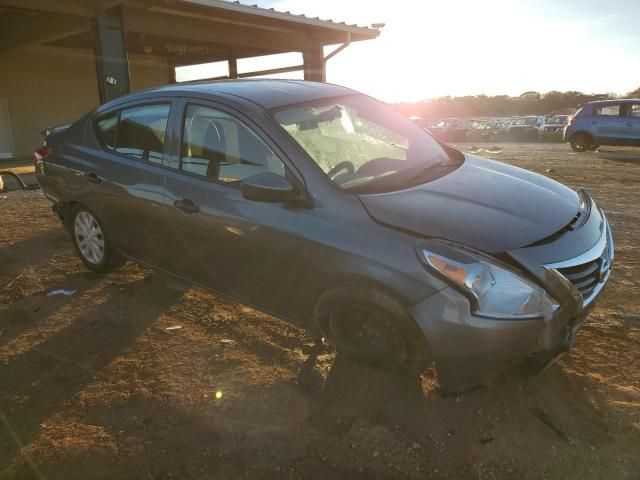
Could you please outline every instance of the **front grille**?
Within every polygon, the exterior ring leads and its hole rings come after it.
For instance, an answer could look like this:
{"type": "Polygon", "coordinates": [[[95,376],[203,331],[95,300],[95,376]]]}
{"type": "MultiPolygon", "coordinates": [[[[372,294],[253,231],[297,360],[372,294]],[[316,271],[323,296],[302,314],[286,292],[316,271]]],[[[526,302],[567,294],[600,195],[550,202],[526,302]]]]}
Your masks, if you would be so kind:
{"type": "Polygon", "coordinates": [[[597,285],[601,280],[600,270],[601,266],[601,258],[593,261],[579,265],[563,268],[559,268],[556,270],[560,273],[576,287],[585,300],[589,298],[597,285]]]}
{"type": "Polygon", "coordinates": [[[604,286],[608,279],[611,271],[614,254],[614,246],[610,228],[602,212],[604,224],[604,230],[600,238],[591,249],[578,256],[571,259],[553,264],[546,265],[547,268],[553,269],[571,283],[579,292],[583,299],[583,307],[589,305],[597,296],[604,286]]]}

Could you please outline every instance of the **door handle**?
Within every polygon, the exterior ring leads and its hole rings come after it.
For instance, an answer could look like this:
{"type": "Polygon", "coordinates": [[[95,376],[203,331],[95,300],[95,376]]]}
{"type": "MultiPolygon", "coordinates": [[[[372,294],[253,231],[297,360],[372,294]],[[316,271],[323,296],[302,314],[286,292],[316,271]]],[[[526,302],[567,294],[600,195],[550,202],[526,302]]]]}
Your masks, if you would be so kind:
{"type": "Polygon", "coordinates": [[[185,198],[187,199],[178,200],[174,201],[174,207],[188,214],[193,214],[199,212],[199,208],[191,199],[185,198]]]}
{"type": "Polygon", "coordinates": [[[592,121],[591,123],[595,125],[599,124],[599,122],[597,121],[592,121]]]}
{"type": "Polygon", "coordinates": [[[98,176],[97,174],[92,172],[93,173],[89,173],[85,174],[85,179],[90,183],[94,184],[98,184],[102,182],[102,181],[98,176]]]}
{"type": "Polygon", "coordinates": [[[633,123],[626,123],[626,126],[631,127],[635,126],[634,125],[633,123]]]}

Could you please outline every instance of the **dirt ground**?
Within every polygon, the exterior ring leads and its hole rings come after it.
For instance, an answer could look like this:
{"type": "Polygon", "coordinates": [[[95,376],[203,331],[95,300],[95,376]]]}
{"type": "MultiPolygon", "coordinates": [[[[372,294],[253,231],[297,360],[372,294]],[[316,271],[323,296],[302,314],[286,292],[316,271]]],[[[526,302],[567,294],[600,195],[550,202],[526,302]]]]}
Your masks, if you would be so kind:
{"type": "Polygon", "coordinates": [[[130,263],[120,271],[103,277],[87,272],[75,255],[70,241],[39,191],[0,193],[0,479],[104,479],[313,478],[586,479],[640,479],[640,279],[635,272],[640,266],[640,151],[614,149],[575,155],[564,145],[502,144],[503,152],[479,154],[539,172],[575,187],[586,187],[608,214],[617,244],[612,279],[585,325],[571,354],[536,377],[509,379],[498,385],[458,396],[441,397],[433,373],[414,380],[386,375],[355,366],[325,350],[317,349],[299,327],[130,263]],[[72,296],[46,296],[53,289],[76,290],[72,296]]]}

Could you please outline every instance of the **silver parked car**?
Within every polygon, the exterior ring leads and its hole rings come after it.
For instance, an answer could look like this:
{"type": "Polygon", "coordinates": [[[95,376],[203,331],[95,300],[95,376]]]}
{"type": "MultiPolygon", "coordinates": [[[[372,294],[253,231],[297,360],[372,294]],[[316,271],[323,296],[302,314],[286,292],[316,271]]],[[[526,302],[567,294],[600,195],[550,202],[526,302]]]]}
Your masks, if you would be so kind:
{"type": "Polygon", "coordinates": [[[624,146],[640,146],[640,99],[628,99],[624,100],[614,100],[591,102],[583,105],[577,113],[572,117],[564,131],[564,141],[570,143],[573,150],[580,152],[597,149],[599,145],[624,146]]]}

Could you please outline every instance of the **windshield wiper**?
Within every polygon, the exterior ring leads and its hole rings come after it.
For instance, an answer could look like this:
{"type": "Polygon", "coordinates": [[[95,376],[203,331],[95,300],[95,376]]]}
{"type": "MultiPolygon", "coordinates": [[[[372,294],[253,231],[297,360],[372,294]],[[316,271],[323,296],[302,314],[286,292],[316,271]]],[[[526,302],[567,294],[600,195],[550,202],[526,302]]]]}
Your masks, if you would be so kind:
{"type": "Polygon", "coordinates": [[[344,189],[350,192],[360,194],[365,194],[382,193],[395,190],[408,188],[425,183],[440,176],[436,173],[444,169],[455,169],[459,165],[455,163],[437,163],[416,169],[414,168],[399,171],[393,174],[375,178],[364,184],[351,187],[344,187],[344,189]]]}

